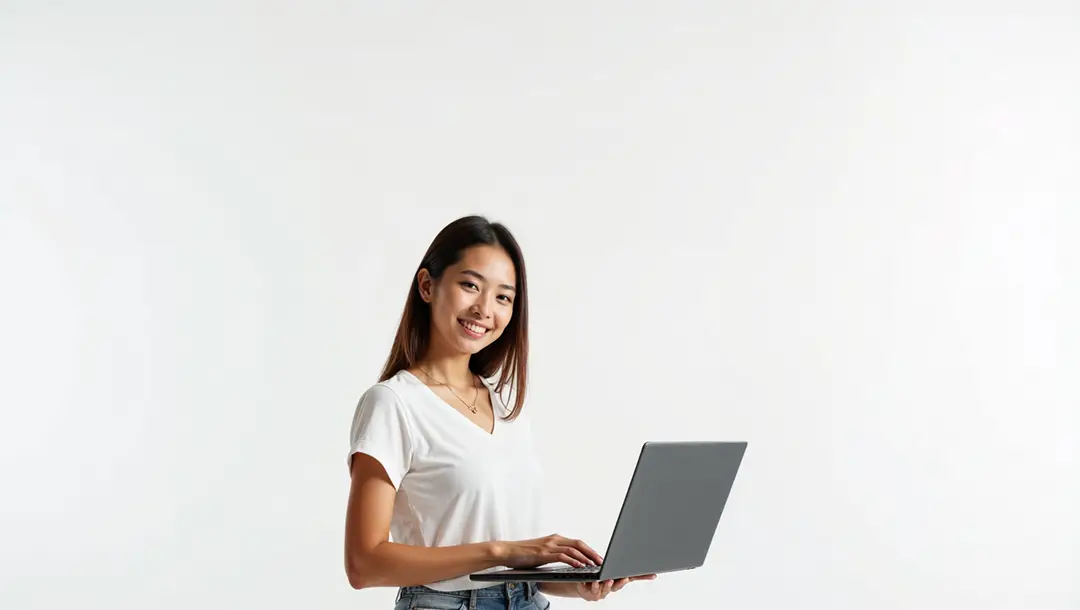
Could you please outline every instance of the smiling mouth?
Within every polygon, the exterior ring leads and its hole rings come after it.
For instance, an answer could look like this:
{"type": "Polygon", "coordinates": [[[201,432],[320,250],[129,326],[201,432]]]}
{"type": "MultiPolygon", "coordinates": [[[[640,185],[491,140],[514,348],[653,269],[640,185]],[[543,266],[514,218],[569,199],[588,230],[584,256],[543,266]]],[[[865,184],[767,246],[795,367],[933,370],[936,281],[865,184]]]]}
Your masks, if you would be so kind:
{"type": "Polygon", "coordinates": [[[477,338],[484,336],[490,329],[484,327],[474,323],[458,319],[459,323],[469,336],[477,338]]]}

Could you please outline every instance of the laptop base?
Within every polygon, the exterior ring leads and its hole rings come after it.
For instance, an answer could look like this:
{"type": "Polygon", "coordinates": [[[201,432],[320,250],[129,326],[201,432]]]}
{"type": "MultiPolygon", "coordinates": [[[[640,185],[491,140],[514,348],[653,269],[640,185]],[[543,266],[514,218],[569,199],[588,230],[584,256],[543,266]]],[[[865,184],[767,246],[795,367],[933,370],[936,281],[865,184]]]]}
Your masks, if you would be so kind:
{"type": "Polygon", "coordinates": [[[524,569],[509,569],[482,573],[470,574],[470,580],[475,581],[502,582],[594,582],[599,580],[600,566],[593,566],[585,568],[546,568],[524,569]]]}

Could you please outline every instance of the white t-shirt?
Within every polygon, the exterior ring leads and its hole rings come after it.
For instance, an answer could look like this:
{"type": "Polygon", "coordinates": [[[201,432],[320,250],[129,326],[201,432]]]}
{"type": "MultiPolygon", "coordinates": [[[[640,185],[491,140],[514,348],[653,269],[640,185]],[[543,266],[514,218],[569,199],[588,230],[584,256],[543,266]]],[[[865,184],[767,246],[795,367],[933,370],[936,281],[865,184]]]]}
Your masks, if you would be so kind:
{"type": "MultiPolygon", "coordinates": [[[[359,400],[352,422],[349,464],[355,452],[366,453],[380,462],[397,490],[390,529],[393,542],[427,547],[448,546],[496,540],[518,540],[540,537],[552,533],[541,531],[542,473],[530,433],[525,410],[512,423],[500,419],[510,412],[490,383],[485,380],[495,415],[494,431],[489,434],[443,400],[414,375],[404,370],[366,390],[359,400]]],[[[426,585],[434,589],[446,591],[480,588],[491,584],[473,581],[467,575],[426,585]]]]}

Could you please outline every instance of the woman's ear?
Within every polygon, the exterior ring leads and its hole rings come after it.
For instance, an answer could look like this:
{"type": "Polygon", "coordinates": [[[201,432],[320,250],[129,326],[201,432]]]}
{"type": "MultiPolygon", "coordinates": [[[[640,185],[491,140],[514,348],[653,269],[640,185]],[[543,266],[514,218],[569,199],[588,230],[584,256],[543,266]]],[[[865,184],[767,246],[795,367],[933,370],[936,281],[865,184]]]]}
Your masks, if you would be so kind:
{"type": "Polygon", "coordinates": [[[419,294],[422,300],[427,303],[431,303],[433,290],[434,290],[434,281],[427,269],[426,268],[419,271],[417,277],[419,294]]]}

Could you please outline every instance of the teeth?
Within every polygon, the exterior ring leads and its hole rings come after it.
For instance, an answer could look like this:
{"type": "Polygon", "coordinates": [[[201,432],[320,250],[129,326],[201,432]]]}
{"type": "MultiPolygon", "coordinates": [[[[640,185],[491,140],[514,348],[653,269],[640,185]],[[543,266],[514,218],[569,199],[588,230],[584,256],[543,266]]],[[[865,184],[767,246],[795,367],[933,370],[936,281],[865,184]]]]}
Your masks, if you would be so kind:
{"type": "Polygon", "coordinates": [[[461,322],[464,327],[473,332],[477,334],[484,334],[488,330],[484,328],[471,323],[465,322],[461,322]]]}

